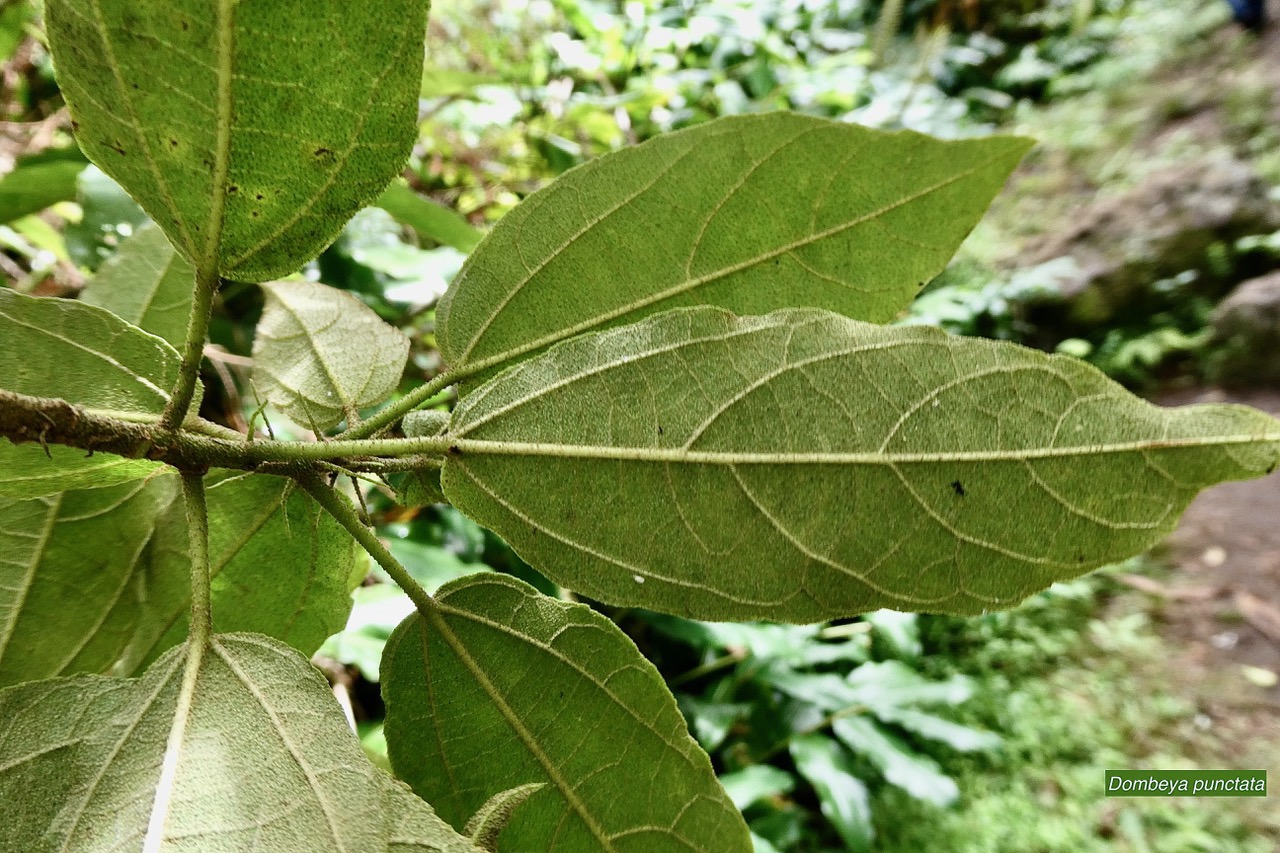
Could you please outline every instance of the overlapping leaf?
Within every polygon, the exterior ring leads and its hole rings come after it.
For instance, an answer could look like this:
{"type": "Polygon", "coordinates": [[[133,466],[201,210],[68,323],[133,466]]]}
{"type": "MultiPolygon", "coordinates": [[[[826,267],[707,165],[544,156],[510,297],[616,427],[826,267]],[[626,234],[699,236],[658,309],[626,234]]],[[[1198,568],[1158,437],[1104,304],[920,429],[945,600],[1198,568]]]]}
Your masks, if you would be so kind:
{"type": "Polygon", "coordinates": [[[443,587],[430,614],[411,616],[390,639],[382,666],[389,752],[394,768],[454,826],[461,826],[498,792],[530,783],[547,783],[515,812],[501,839],[500,850],[575,853],[586,851],[702,851],[725,853],[751,850],[746,827],[713,775],[709,761],[688,735],[685,723],[655,669],[611,622],[586,607],[552,600],[506,575],[483,575],[463,579],[443,587]]]}
{"type": "Polygon", "coordinates": [[[177,378],[180,359],[176,350],[164,341],[133,326],[104,309],[71,300],[30,297],[0,287],[0,338],[6,345],[0,349],[0,389],[35,396],[59,398],[97,410],[158,415],[164,408],[177,378]]]}
{"type": "Polygon", "coordinates": [[[528,561],[562,584],[604,601],[712,619],[768,618],[803,622],[885,608],[969,613],[1010,605],[1051,584],[1142,551],[1164,537],[1197,490],[1218,482],[1267,474],[1280,462],[1280,422],[1238,405],[1166,410],[1144,403],[1084,363],[997,342],[955,338],[931,329],[880,327],[813,310],[791,310],[749,319],[704,307],[666,313],[624,328],[569,341],[508,371],[464,399],[454,414],[442,488],[454,504],[507,539],[528,561]]]}
{"type": "Polygon", "coordinates": [[[5,803],[5,820],[0,823],[0,849],[101,851],[174,849],[269,850],[279,853],[331,851],[435,851],[439,853],[476,853],[476,849],[433,814],[429,806],[368,762],[319,674],[296,652],[269,638],[246,634],[216,635],[200,659],[193,680],[182,679],[189,649],[175,649],[156,662],[140,681],[87,676],[36,682],[0,692],[0,802],[5,803]]]}
{"type": "Polygon", "coordinates": [[[286,281],[263,286],[268,300],[254,340],[255,382],[258,391],[299,424],[323,430],[356,413],[359,409],[380,403],[394,390],[403,373],[409,350],[409,339],[348,293],[322,284],[302,281],[286,281]]]}
{"type": "Polygon", "coordinates": [[[945,142],[911,132],[889,133],[787,112],[720,119],[611,154],[565,174],[503,218],[477,249],[440,304],[439,343],[446,362],[455,369],[499,364],[576,334],[681,306],[709,304],[752,315],[801,304],[828,309],[862,320],[887,321],[904,308],[921,285],[941,270],[1029,146],[1028,140],[1003,137],[945,142]]]}
{"type": "Polygon", "coordinates": [[[183,1],[139,4],[131,0],[47,0],[46,21],[60,86],[70,106],[78,139],[86,154],[132,194],[187,258],[228,278],[258,281],[293,272],[330,242],[352,214],[377,196],[400,170],[415,138],[427,0],[336,0],[317,15],[314,3],[298,0],[267,3],[183,1]]]}
{"type": "MultiPolygon", "coordinates": [[[[162,652],[186,639],[190,601],[187,521],[174,476],[169,474],[110,487],[67,491],[34,499],[0,498],[0,686],[77,672],[135,674],[162,652]]],[[[214,621],[220,629],[264,632],[310,654],[344,625],[351,606],[350,591],[364,571],[351,538],[308,497],[274,476],[256,475],[218,480],[208,488],[214,621]]]]}
{"type": "Polygon", "coordinates": [[[178,349],[185,340],[194,291],[195,269],[172,245],[159,226],[148,224],[122,243],[118,251],[102,264],[97,273],[85,286],[81,298],[83,302],[106,309],[133,325],[162,338],[178,349]]]}
{"type": "Polygon", "coordinates": [[[37,498],[73,489],[102,487],[144,478],[163,466],[147,460],[126,459],[108,454],[87,455],[81,450],[60,446],[41,447],[38,443],[15,445],[0,438],[0,497],[37,498]]]}

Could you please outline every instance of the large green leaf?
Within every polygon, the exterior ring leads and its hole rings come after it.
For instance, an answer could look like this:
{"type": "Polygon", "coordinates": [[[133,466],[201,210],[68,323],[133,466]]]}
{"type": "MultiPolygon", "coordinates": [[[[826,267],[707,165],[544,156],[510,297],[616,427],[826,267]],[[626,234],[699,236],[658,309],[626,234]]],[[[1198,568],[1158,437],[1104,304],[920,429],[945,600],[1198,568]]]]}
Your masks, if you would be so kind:
{"type": "MultiPolygon", "coordinates": [[[[80,672],[132,675],[186,637],[190,603],[187,520],[174,475],[169,474],[109,487],[69,491],[26,500],[0,497],[0,685],[80,672]]],[[[265,633],[310,654],[345,624],[351,605],[350,591],[365,572],[352,539],[304,493],[290,489],[288,481],[264,474],[220,479],[208,487],[214,619],[219,629],[265,633]]]]}
{"type": "Polygon", "coordinates": [[[116,253],[101,265],[97,273],[85,286],[80,299],[86,303],[109,310],[129,323],[164,339],[176,348],[184,344],[193,299],[195,276],[195,269],[172,245],[159,227],[150,222],[124,242],[116,253]]]}
{"type": "Polygon", "coordinates": [[[148,570],[144,550],[153,533],[159,513],[177,494],[176,477],[166,476],[103,488],[70,491],[33,499],[0,498],[0,686],[75,672],[107,672],[151,619],[148,610],[157,596],[163,596],[175,579],[155,576],[148,570]]]}
{"type": "Polygon", "coordinates": [[[175,649],[154,664],[140,681],[87,676],[30,683],[0,692],[0,802],[4,802],[5,820],[0,822],[0,848],[7,851],[232,850],[268,850],[278,853],[333,851],[436,851],[440,853],[476,853],[476,849],[450,829],[425,804],[367,761],[321,676],[295,651],[263,636],[216,635],[192,670],[193,678],[183,679],[189,649],[175,649]]]}
{"type": "MultiPolygon", "coordinates": [[[[307,655],[316,651],[327,637],[343,629],[351,609],[351,591],[366,572],[366,559],[349,535],[306,494],[286,480],[266,475],[242,475],[211,482],[207,488],[214,625],[218,631],[258,632],[286,642],[307,655]]],[[[133,674],[163,651],[182,642],[187,634],[190,600],[187,524],[183,502],[176,500],[158,525],[150,556],[151,573],[170,580],[169,585],[139,604],[153,621],[146,636],[140,634],[119,667],[124,674],[133,674]]]]}
{"type": "Polygon", "coordinates": [[[161,464],[143,460],[128,459],[108,454],[86,455],[82,450],[54,445],[43,448],[34,442],[16,446],[0,438],[0,497],[36,498],[68,490],[108,486],[143,478],[161,468],[161,464]]]}
{"type": "Polygon", "coordinates": [[[176,350],[164,341],[135,328],[108,311],[76,301],[26,296],[0,287],[0,379],[0,389],[34,396],[59,398],[97,410],[151,414],[162,413],[177,378],[180,359],[176,350]]]}
{"type": "Polygon", "coordinates": [[[255,387],[272,403],[299,424],[323,431],[361,409],[381,402],[392,393],[402,376],[408,355],[409,340],[403,333],[381,320],[376,313],[348,293],[322,284],[302,281],[285,281],[264,285],[267,301],[253,346],[255,387]]]}
{"type": "Polygon", "coordinates": [[[258,281],[293,272],[331,242],[351,215],[377,196],[402,167],[416,136],[417,97],[421,82],[427,0],[332,0],[320,14],[309,0],[277,0],[271,3],[191,0],[140,4],[132,0],[47,0],[46,22],[60,87],[70,107],[78,140],[90,159],[121,183],[197,267],[215,269],[226,278],[258,281]]]}
{"type": "Polygon", "coordinates": [[[673,307],[710,304],[749,315],[797,305],[820,307],[862,320],[886,321],[903,309],[925,282],[941,270],[1029,146],[1028,140],[1005,137],[945,142],[912,132],[891,133],[789,113],[728,117],[605,156],[566,174],[503,218],[474,253],[440,304],[439,343],[446,362],[454,369],[498,364],[581,332],[630,321],[673,307]]]}
{"type": "Polygon", "coordinates": [[[443,587],[430,614],[412,616],[391,636],[382,666],[389,753],[397,774],[434,805],[448,822],[460,827],[498,792],[536,781],[547,784],[516,812],[501,839],[500,850],[576,853],[587,851],[703,851],[725,853],[751,850],[746,826],[713,775],[708,758],[690,738],[684,721],[657,672],[613,623],[584,606],[552,600],[507,575],[469,576],[443,587]]]}
{"type": "Polygon", "coordinates": [[[643,606],[698,618],[816,621],[885,607],[966,614],[1011,605],[1037,590],[1146,549],[1167,534],[1197,490],[1217,482],[1268,474],[1280,460],[1280,421],[1246,407],[1218,405],[1166,410],[1139,400],[1086,364],[1004,343],[951,337],[934,329],[875,326],[816,310],[791,310],[751,319],[704,307],[671,312],[623,328],[572,340],[509,370],[463,400],[454,414],[442,487],[453,504],[507,539],[526,560],[563,585],[612,604],[643,606]]]}

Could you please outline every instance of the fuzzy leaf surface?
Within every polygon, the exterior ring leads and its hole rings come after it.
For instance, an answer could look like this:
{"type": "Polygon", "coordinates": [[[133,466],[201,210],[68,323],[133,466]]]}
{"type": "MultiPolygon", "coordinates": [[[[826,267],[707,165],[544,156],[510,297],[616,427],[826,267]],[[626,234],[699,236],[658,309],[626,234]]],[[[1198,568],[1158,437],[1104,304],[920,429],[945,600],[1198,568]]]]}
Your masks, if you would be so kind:
{"type": "Polygon", "coordinates": [[[382,670],[389,754],[395,771],[455,826],[462,826],[498,792],[532,783],[547,783],[513,814],[499,841],[499,850],[555,853],[700,851],[734,853],[751,850],[746,826],[715,777],[707,757],[690,737],[684,720],[656,670],[614,624],[585,606],[556,601],[505,575],[487,575],[465,578],[442,588],[430,615],[413,614],[394,632],[384,655],[382,670]]]}
{"type": "Polygon", "coordinates": [[[106,309],[131,324],[163,339],[176,348],[184,344],[195,285],[195,269],[173,246],[160,228],[150,222],[121,244],[120,249],[103,263],[94,277],[86,284],[81,297],[82,302],[106,309]]]}
{"type": "Polygon", "coordinates": [[[16,445],[0,438],[0,497],[37,498],[73,489],[102,487],[144,478],[163,466],[147,460],[127,459],[108,454],[86,455],[82,450],[55,445],[44,448],[35,443],[16,445]]]}
{"type": "Polygon", "coordinates": [[[267,301],[254,341],[255,383],[258,391],[297,423],[322,430],[330,428],[350,414],[383,401],[393,392],[404,371],[410,343],[407,337],[350,294],[323,284],[301,281],[285,281],[264,285],[267,301]]]}
{"type": "MultiPolygon", "coordinates": [[[[5,344],[0,350],[0,389],[33,396],[58,398],[96,410],[158,415],[164,409],[177,378],[180,358],[176,350],[164,341],[137,328],[104,309],[73,300],[27,296],[0,287],[0,338],[5,344]]],[[[199,385],[193,411],[199,405],[199,385]]]]}
{"type": "Polygon", "coordinates": [[[439,307],[439,344],[446,363],[455,370],[502,364],[576,334],[636,320],[667,309],[704,304],[757,315],[793,305],[815,306],[876,323],[891,319],[909,303],[922,284],[940,272],[1028,148],[1029,141],[1009,136],[946,142],[912,132],[887,132],[790,113],[781,112],[719,119],[610,154],[567,173],[504,217],[481,243],[452,284],[439,307]]]}
{"type": "Polygon", "coordinates": [[[182,677],[188,649],[173,649],[137,680],[86,676],[29,683],[0,692],[0,800],[5,803],[5,821],[0,822],[0,850],[65,850],[89,853],[124,850],[268,850],[284,853],[324,851],[435,851],[439,853],[476,853],[476,849],[433,814],[429,806],[367,761],[320,674],[292,649],[260,635],[214,635],[189,685],[182,677]]]}
{"type": "Polygon", "coordinates": [[[293,272],[329,244],[352,214],[377,197],[402,167],[416,137],[417,98],[421,81],[427,0],[334,0],[320,15],[308,0],[281,0],[272,3],[188,0],[142,4],[129,0],[47,0],[45,22],[61,89],[70,107],[77,138],[87,156],[128,191],[196,266],[235,280],[261,281],[293,272]]]}
{"type": "Polygon", "coordinates": [[[1196,492],[1212,484],[1270,473],[1280,461],[1280,421],[1241,406],[1212,405],[1170,410],[1147,404],[1084,363],[1003,343],[951,337],[934,329],[875,326],[817,310],[792,310],[750,319],[702,307],[671,312],[619,329],[578,338],[514,367],[465,398],[453,414],[442,484],[449,501],[508,541],[525,559],[562,585],[614,605],[641,606],[702,619],[816,621],[883,608],[962,613],[1009,606],[1053,583],[1141,552],[1165,536],[1196,492]]]}

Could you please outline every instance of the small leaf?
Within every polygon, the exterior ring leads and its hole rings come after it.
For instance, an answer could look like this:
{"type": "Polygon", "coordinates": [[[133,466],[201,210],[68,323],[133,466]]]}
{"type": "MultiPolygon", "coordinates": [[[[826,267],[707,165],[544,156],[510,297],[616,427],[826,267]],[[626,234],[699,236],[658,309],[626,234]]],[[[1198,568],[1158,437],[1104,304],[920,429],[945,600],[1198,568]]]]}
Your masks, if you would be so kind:
{"type": "Polygon", "coordinates": [[[429,615],[413,615],[394,632],[383,661],[383,689],[387,707],[386,730],[392,766],[452,824],[459,827],[499,791],[535,781],[548,785],[517,812],[502,837],[501,850],[576,853],[583,851],[750,851],[747,829],[713,775],[708,758],[689,737],[685,722],[658,674],[614,624],[585,606],[552,600],[509,576],[490,574],[463,579],[442,588],[429,615]]]}
{"type": "Polygon", "coordinates": [[[726,792],[736,807],[744,811],[756,802],[788,793],[794,789],[795,781],[792,775],[771,765],[761,764],[749,766],[737,771],[720,775],[720,780],[726,792]]]}
{"type": "Polygon", "coordinates": [[[403,333],[381,320],[376,313],[349,294],[322,284],[300,281],[287,281],[263,285],[268,300],[257,329],[253,350],[255,362],[254,377],[258,392],[299,424],[324,430],[359,410],[381,402],[393,392],[403,374],[410,342],[403,333]]]}
{"type": "Polygon", "coordinates": [[[1006,136],[946,142],[911,132],[891,133],[785,112],[723,118],[599,158],[563,176],[503,218],[472,255],[441,302],[438,313],[440,350],[451,369],[499,365],[574,335],[632,321],[670,308],[707,303],[747,315],[798,305],[826,308],[860,320],[887,321],[907,306],[922,284],[941,271],[1031,143],[1006,136]]]}
{"type": "Polygon", "coordinates": [[[438,853],[476,853],[476,848],[455,833],[405,787],[369,764],[319,673],[293,650],[264,636],[216,635],[194,665],[194,678],[183,679],[189,648],[174,649],[155,663],[139,681],[88,676],[31,683],[0,692],[0,800],[6,804],[6,820],[0,823],[0,849],[101,851],[170,849],[195,844],[202,849],[316,853],[320,851],[434,851],[438,853]]]}
{"type": "Polygon", "coordinates": [[[529,783],[494,795],[468,821],[463,832],[478,847],[491,853],[497,853],[499,836],[510,820],[515,811],[533,795],[545,787],[545,783],[529,783]]]}
{"type": "Polygon", "coordinates": [[[418,194],[404,184],[397,182],[391,185],[377,201],[377,206],[391,214],[397,221],[412,228],[421,238],[468,253],[475,249],[483,235],[460,215],[429,198],[418,194]]]}
{"type": "Polygon", "coordinates": [[[798,771],[812,784],[819,798],[821,812],[837,831],[851,853],[863,853],[870,850],[874,834],[869,799],[866,785],[854,775],[852,765],[844,751],[837,743],[822,735],[805,735],[797,738],[790,743],[790,751],[798,771]]]}
{"type": "Polygon", "coordinates": [[[132,0],[47,0],[45,21],[61,90],[70,108],[78,141],[88,157],[127,189],[190,261],[236,281],[261,281],[294,272],[333,240],[347,219],[379,194],[402,167],[415,139],[427,0],[343,0],[319,18],[306,0],[259,3],[211,3],[186,0],[141,6],[132,0]]]}
{"type": "Polygon", "coordinates": [[[76,179],[88,163],[77,147],[62,149],[55,149],[19,158],[11,170],[0,178],[0,224],[6,224],[27,215],[41,211],[58,202],[73,199],[76,191],[76,179]]]}
{"type": "Polygon", "coordinates": [[[101,265],[97,273],[86,285],[80,301],[109,310],[129,323],[164,339],[176,348],[182,346],[185,340],[194,291],[195,271],[188,261],[177,252],[159,227],[149,223],[123,243],[115,254],[101,265]]]}
{"type": "Polygon", "coordinates": [[[1000,342],[954,338],[932,329],[876,326],[815,310],[792,310],[748,319],[701,307],[669,312],[620,329],[579,337],[514,367],[463,399],[451,419],[442,485],[451,503],[503,537],[521,556],[557,583],[613,605],[646,607],[701,619],[754,619],[812,622],[888,607],[961,614],[1009,606],[1052,584],[1144,551],[1165,536],[1198,490],[1221,481],[1261,476],[1280,462],[1280,422],[1257,410],[1220,404],[1168,410],[1143,402],[1086,364],[1000,342]]]}
{"type": "MultiPolygon", "coordinates": [[[[180,361],[177,351],[164,341],[132,326],[108,311],[76,301],[23,295],[0,287],[0,339],[6,343],[0,350],[0,389],[33,396],[58,398],[96,410],[148,414],[162,413],[177,378],[180,361]]],[[[199,405],[199,385],[193,410],[199,405]]]]}

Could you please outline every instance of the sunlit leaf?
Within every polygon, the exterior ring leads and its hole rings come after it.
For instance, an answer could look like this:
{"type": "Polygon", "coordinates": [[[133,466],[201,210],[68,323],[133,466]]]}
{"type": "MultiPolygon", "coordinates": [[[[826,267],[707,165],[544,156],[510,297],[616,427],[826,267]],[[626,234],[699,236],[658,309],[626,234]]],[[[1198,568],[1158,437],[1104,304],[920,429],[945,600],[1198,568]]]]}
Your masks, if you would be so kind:
{"type": "Polygon", "coordinates": [[[82,302],[109,310],[129,323],[164,339],[176,348],[182,346],[185,339],[194,291],[195,271],[188,261],[177,252],[159,227],[149,223],[123,243],[117,252],[101,265],[96,275],[86,284],[81,297],[82,302]]]}
{"type": "Polygon", "coordinates": [[[723,118],[602,157],[568,173],[503,218],[474,253],[439,306],[439,343],[446,362],[454,369],[502,363],[581,332],[636,320],[664,309],[707,303],[747,315],[798,305],[821,307],[863,320],[886,321],[902,311],[923,284],[941,270],[1029,146],[1028,140],[1004,137],[945,142],[911,132],[891,133],[790,113],[723,118]]]}
{"type": "Polygon", "coordinates": [[[798,770],[810,783],[818,794],[821,812],[837,831],[851,853],[869,852],[874,834],[869,799],[866,784],[853,773],[852,762],[837,743],[822,735],[808,735],[796,738],[790,745],[790,752],[798,770]]]}
{"type": "Polygon", "coordinates": [[[331,242],[348,218],[380,193],[402,167],[415,138],[427,0],[340,0],[318,15],[313,3],[297,0],[263,3],[209,3],[192,0],[141,5],[131,0],[47,0],[46,23],[61,90],[70,107],[78,141],[88,157],[131,193],[190,261],[232,279],[259,281],[293,272],[331,242]]]}
{"type": "Polygon", "coordinates": [[[508,576],[491,574],[467,578],[442,588],[431,613],[411,616],[392,636],[382,665],[389,751],[395,771],[455,826],[461,826],[497,792],[532,782],[547,784],[516,812],[501,839],[501,851],[634,851],[640,853],[695,850],[722,853],[751,850],[746,827],[715,779],[708,759],[689,736],[683,719],[659,675],[615,625],[585,606],[550,599],[508,576]]]}
{"type": "Polygon", "coordinates": [[[914,797],[939,806],[948,806],[958,798],[959,790],[954,780],[944,774],[935,760],[918,752],[899,739],[887,733],[872,720],[865,717],[845,717],[832,722],[832,732],[849,748],[865,758],[884,775],[885,780],[901,788],[914,797]]]}
{"type": "Polygon", "coordinates": [[[6,224],[27,215],[41,211],[55,203],[73,198],[76,190],[76,179],[88,163],[75,147],[68,149],[56,149],[20,158],[10,171],[0,178],[0,224],[6,224]]]}
{"type": "Polygon", "coordinates": [[[263,285],[268,299],[254,340],[254,380],[259,393],[302,426],[326,429],[362,409],[381,402],[392,393],[404,372],[410,340],[350,294],[322,284],[302,281],[286,281],[263,285]]]}
{"type": "Polygon", "coordinates": [[[483,235],[460,215],[429,198],[418,194],[402,183],[394,183],[378,198],[377,205],[392,215],[398,221],[410,227],[422,238],[466,252],[472,251],[480,241],[483,235]]]}
{"type": "Polygon", "coordinates": [[[368,762],[319,673],[292,649],[262,636],[236,634],[215,636],[187,680],[183,679],[189,648],[173,649],[136,681],[87,676],[30,683],[0,692],[0,802],[5,803],[5,820],[0,822],[0,849],[97,851],[178,849],[269,850],[278,853],[410,851],[473,853],[477,850],[435,816],[429,806],[368,762]]]}
{"type": "Polygon", "coordinates": [[[514,367],[462,400],[452,420],[442,487],[452,503],[505,538],[526,560],[555,581],[599,600],[709,619],[766,618],[805,623],[887,607],[968,614],[1014,604],[1037,590],[1147,549],[1166,535],[1197,491],[1214,483],[1268,474],[1280,460],[1280,422],[1256,410],[1222,404],[1167,410],[1145,403],[1082,362],[997,342],[950,337],[933,329],[871,326],[822,311],[792,310],[752,319],[705,308],[670,312],[620,329],[576,339],[514,367]]]}

